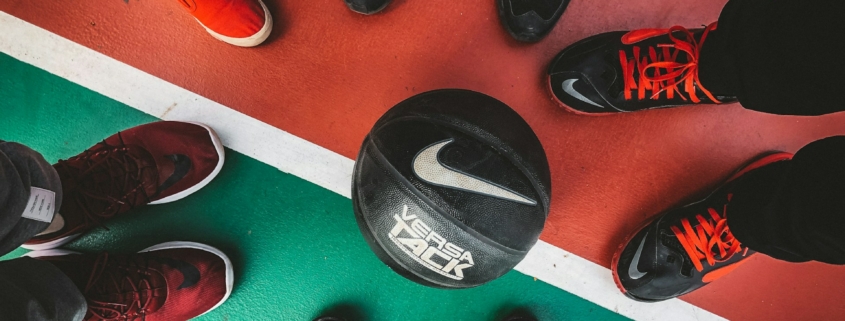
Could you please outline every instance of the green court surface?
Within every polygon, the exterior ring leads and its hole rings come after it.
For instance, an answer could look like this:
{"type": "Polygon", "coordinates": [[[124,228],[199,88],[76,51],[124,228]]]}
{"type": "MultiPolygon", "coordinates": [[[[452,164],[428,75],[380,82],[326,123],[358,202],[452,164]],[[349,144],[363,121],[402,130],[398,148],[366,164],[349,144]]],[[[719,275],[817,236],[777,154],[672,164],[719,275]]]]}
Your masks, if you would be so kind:
{"type": "MultiPolygon", "coordinates": [[[[192,196],[176,203],[138,208],[108,223],[108,230],[98,228],[65,247],[84,252],[107,250],[121,253],[134,251],[162,242],[180,240],[201,242],[220,248],[234,260],[236,277],[234,294],[223,306],[199,319],[204,320],[310,320],[326,310],[341,310],[351,320],[495,320],[516,308],[527,308],[543,320],[602,320],[625,319],[619,315],[557,288],[515,271],[484,286],[466,290],[439,290],[418,285],[397,275],[380,262],[366,245],[357,228],[349,199],[238,153],[227,150],[225,166],[219,176],[204,189],[192,196]]],[[[157,120],[151,116],[0,53],[0,139],[19,142],[43,153],[49,161],[70,157],[119,130],[157,120]]],[[[2,258],[10,259],[26,252],[20,249],[2,258]]]]}

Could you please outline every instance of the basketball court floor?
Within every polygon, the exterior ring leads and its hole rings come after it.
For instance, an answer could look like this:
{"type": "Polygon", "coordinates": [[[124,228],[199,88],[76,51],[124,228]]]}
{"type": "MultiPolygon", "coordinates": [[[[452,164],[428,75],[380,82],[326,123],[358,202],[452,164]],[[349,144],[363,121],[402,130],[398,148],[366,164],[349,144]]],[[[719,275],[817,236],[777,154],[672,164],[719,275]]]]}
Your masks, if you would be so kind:
{"type": "MultiPolygon", "coordinates": [[[[745,110],[736,104],[659,110],[602,117],[578,116],[559,109],[546,91],[544,71],[552,56],[569,44],[595,33],[644,27],[697,26],[716,20],[725,0],[682,1],[666,0],[573,0],[556,29],[540,44],[519,44],[500,27],[493,0],[397,0],[379,15],[363,16],[350,12],[340,0],[267,0],[277,26],[267,43],[252,49],[237,48],[211,38],[174,0],[0,0],[0,139],[21,142],[41,151],[49,161],[70,157],[120,129],[160,119],[200,121],[217,128],[227,148],[227,162],[219,177],[197,194],[174,204],[144,207],[68,245],[78,251],[134,251],[165,241],[182,240],[208,243],[225,251],[236,262],[236,288],[230,300],[201,320],[309,320],[328,310],[342,310],[352,320],[493,320],[518,307],[530,309],[542,320],[719,320],[844,320],[845,268],[815,263],[789,264],[758,255],[731,274],[688,296],[653,305],[631,301],[617,291],[608,268],[614,251],[628,233],[659,211],[699,199],[737,168],[759,154],[775,150],[794,152],[814,139],[845,134],[845,113],[816,117],[773,116],[745,110]],[[483,92],[512,106],[534,129],[547,151],[553,177],[552,209],[540,242],[514,271],[486,285],[468,290],[438,290],[417,285],[388,270],[371,252],[358,231],[348,196],[353,159],[368,129],[388,108],[415,94],[439,88],[462,88],[483,92]]],[[[17,250],[3,259],[21,256],[25,251],[17,250]]]]}

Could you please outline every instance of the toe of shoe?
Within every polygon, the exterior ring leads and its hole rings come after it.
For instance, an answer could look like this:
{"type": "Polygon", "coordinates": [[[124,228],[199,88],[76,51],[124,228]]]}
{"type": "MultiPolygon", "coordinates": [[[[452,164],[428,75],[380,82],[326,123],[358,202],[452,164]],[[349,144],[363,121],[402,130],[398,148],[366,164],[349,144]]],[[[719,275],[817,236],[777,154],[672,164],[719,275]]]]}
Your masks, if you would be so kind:
{"type": "Polygon", "coordinates": [[[165,167],[174,169],[172,171],[162,172],[159,183],[161,187],[160,194],[155,197],[152,204],[166,203],[183,198],[208,184],[220,171],[225,160],[225,154],[223,146],[215,131],[205,124],[171,121],[164,121],[145,125],[151,127],[144,131],[146,147],[161,165],[165,162],[173,163],[165,167]]]}
{"type": "Polygon", "coordinates": [[[216,248],[203,244],[191,242],[169,242],[157,245],[148,249],[157,260],[163,263],[164,274],[168,281],[168,296],[165,308],[168,314],[169,319],[189,319],[211,311],[223,303],[230,296],[233,286],[233,271],[232,264],[226,255],[216,248]]]}
{"type": "Polygon", "coordinates": [[[390,0],[344,0],[349,9],[355,12],[362,14],[368,15],[377,13],[382,10],[389,4],[390,0]]]}
{"type": "Polygon", "coordinates": [[[576,113],[593,114],[602,114],[616,112],[614,108],[610,107],[607,103],[590,84],[589,80],[582,73],[576,72],[561,72],[550,75],[548,79],[549,83],[549,89],[554,98],[564,107],[576,113]]]}
{"type": "Polygon", "coordinates": [[[526,42],[537,42],[544,38],[551,30],[554,26],[555,23],[544,20],[536,14],[532,12],[517,16],[504,9],[500,8],[500,18],[504,27],[512,37],[519,41],[526,42]]]}
{"type": "Polygon", "coordinates": [[[224,19],[218,19],[212,23],[209,20],[204,23],[200,21],[210,35],[219,40],[240,47],[254,47],[264,42],[269,36],[272,31],[273,25],[273,19],[267,7],[262,1],[258,0],[255,6],[259,7],[248,10],[241,10],[240,14],[231,16],[224,19]]]}

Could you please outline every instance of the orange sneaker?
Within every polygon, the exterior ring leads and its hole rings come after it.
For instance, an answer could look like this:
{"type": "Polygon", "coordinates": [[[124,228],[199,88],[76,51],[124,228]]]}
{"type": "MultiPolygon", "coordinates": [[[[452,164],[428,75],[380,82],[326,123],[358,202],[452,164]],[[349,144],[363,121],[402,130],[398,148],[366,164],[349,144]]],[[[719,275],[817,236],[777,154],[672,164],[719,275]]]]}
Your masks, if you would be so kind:
{"type": "Polygon", "coordinates": [[[260,0],[178,0],[185,8],[214,38],[233,45],[243,47],[252,47],[258,45],[267,39],[272,29],[272,18],[266,5],[260,0]]]}

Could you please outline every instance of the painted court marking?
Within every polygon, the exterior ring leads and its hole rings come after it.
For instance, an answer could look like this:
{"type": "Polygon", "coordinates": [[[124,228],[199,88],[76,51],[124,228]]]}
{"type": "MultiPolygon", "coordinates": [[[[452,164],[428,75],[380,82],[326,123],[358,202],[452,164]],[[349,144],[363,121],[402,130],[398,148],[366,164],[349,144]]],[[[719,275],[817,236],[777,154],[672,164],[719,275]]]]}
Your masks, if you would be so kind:
{"type": "MultiPolygon", "coordinates": [[[[203,122],[216,130],[227,147],[279,169],[349,198],[351,194],[351,178],[354,161],[338,154],[170,83],[10,15],[0,10],[0,51],[6,54],[160,119],[203,122]]],[[[540,240],[526,257],[515,269],[627,317],[638,320],[725,320],[715,314],[678,299],[655,303],[640,303],[627,298],[616,288],[609,269],[540,240]]]]}

